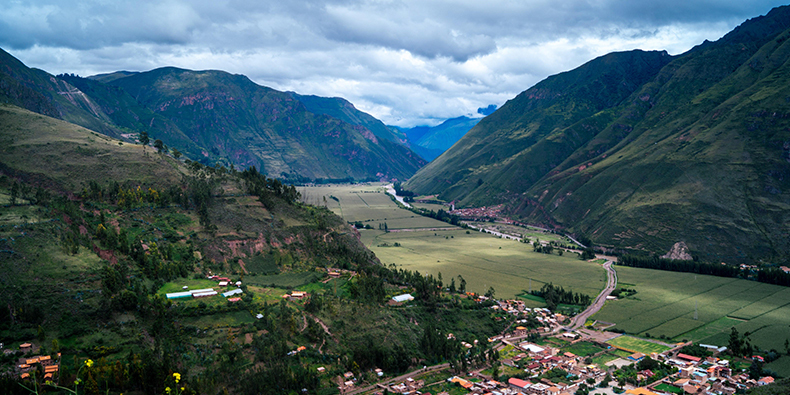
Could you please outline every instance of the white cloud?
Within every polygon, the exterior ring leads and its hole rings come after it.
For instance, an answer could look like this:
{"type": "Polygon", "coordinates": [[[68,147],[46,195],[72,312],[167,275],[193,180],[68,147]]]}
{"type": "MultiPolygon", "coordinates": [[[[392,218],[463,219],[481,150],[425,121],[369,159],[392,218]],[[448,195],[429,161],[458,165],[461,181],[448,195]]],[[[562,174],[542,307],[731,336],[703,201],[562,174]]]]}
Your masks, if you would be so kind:
{"type": "Polygon", "coordinates": [[[605,53],[632,49],[663,50],[678,54],[705,40],[715,40],[747,18],[767,13],[779,1],[666,0],[658,3],[627,0],[568,1],[528,0],[473,1],[469,0],[343,0],[333,1],[183,0],[120,2],[97,0],[10,0],[0,15],[0,46],[32,67],[38,67],[55,74],[66,72],[86,75],[123,70],[143,71],[166,65],[192,69],[218,69],[245,75],[265,86],[307,94],[345,97],[359,108],[389,123],[406,126],[439,122],[445,118],[475,113],[476,109],[493,103],[499,105],[547,76],[569,70],[605,53]]]}

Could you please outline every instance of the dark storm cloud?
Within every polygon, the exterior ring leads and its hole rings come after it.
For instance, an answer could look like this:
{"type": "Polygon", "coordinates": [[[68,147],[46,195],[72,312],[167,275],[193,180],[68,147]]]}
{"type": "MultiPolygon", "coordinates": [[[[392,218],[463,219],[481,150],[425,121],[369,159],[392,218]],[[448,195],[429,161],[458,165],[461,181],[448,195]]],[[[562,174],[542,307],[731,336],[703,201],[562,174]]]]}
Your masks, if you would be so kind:
{"type": "Polygon", "coordinates": [[[745,19],[764,14],[780,2],[767,0],[747,1],[682,0],[648,1],[620,0],[514,0],[486,1],[370,0],[366,1],[148,0],[130,2],[95,0],[9,0],[0,13],[0,46],[30,65],[52,72],[74,72],[84,75],[121,69],[143,70],[169,65],[197,69],[215,68],[248,75],[261,84],[313,94],[346,97],[360,107],[392,123],[416,123],[468,113],[488,104],[499,104],[548,75],[564,71],[610,51],[633,49],[665,49],[677,54],[706,39],[715,40],[745,19]]]}

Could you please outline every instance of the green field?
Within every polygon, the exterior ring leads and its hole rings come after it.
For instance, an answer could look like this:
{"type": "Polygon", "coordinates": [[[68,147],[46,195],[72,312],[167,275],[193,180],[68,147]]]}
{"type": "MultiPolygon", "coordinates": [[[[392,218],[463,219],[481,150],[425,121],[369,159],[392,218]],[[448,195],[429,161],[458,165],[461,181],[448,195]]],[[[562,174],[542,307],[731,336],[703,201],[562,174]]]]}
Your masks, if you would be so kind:
{"type": "Polygon", "coordinates": [[[576,254],[567,254],[563,256],[534,253],[530,245],[477,232],[459,229],[446,231],[392,232],[386,233],[376,230],[361,230],[363,241],[385,265],[395,263],[398,267],[436,276],[441,272],[446,285],[451,277],[462,276],[467,282],[467,290],[484,294],[492,285],[496,291],[496,296],[511,298],[530,288],[537,290],[546,283],[552,282],[574,291],[596,296],[605,285],[605,273],[600,265],[579,260],[576,254]],[[398,242],[400,247],[392,247],[398,242]],[[390,246],[381,248],[385,243],[390,246]]]}
{"type": "Polygon", "coordinates": [[[664,383],[663,383],[656,386],[655,389],[666,392],[679,394],[683,394],[684,390],[680,388],[664,383]]]}
{"type": "Polygon", "coordinates": [[[349,185],[306,187],[299,188],[303,201],[312,204],[323,206],[326,198],[326,207],[349,222],[359,222],[370,225],[375,229],[379,229],[379,224],[387,223],[388,229],[453,228],[455,227],[444,222],[421,216],[404,209],[399,208],[385,192],[381,184],[361,184],[359,185],[349,185]]]}
{"type": "Polygon", "coordinates": [[[671,348],[645,340],[630,336],[624,335],[625,336],[620,336],[607,342],[610,345],[621,348],[627,351],[640,352],[649,356],[652,353],[661,353],[671,348]]]}
{"type": "Polygon", "coordinates": [[[593,343],[587,342],[578,342],[562,348],[561,351],[564,352],[569,352],[574,354],[578,356],[582,356],[584,357],[593,355],[604,350],[603,348],[593,343]]]}
{"type": "Polygon", "coordinates": [[[751,332],[752,343],[762,349],[781,348],[785,340],[790,338],[790,288],[737,279],[615,266],[621,283],[633,284],[638,293],[625,299],[608,302],[593,318],[604,321],[617,323],[616,327],[630,333],[659,337],[664,336],[668,342],[677,342],[685,339],[722,346],[726,346],[730,329],[734,326],[740,333],[751,332]],[[696,308],[697,319],[694,318],[696,308]]]}

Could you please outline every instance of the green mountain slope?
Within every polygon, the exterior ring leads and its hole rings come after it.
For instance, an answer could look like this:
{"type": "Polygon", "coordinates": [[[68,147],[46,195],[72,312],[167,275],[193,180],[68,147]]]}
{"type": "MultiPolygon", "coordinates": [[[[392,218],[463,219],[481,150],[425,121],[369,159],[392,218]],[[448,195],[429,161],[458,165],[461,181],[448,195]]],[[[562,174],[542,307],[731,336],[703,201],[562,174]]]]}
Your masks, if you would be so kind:
{"type": "Polygon", "coordinates": [[[420,193],[442,193],[442,197],[468,206],[507,202],[512,216],[586,235],[596,242],[619,247],[665,252],[677,241],[685,241],[693,252],[708,260],[746,260],[784,255],[790,251],[788,220],[790,157],[790,92],[788,88],[790,7],[781,7],[762,17],[749,20],[715,43],[707,42],[675,58],[659,53],[609,54],[575,70],[549,78],[527,90],[481,122],[456,145],[413,177],[406,186],[420,193]]]}
{"type": "Polygon", "coordinates": [[[353,104],[342,98],[336,97],[329,98],[312,95],[300,95],[294,92],[288,92],[290,95],[304,104],[307,110],[315,114],[321,114],[328,115],[353,125],[358,125],[366,128],[378,137],[403,145],[407,145],[407,136],[398,130],[387,127],[384,123],[372,116],[355,108],[353,104]]]}
{"type": "Polygon", "coordinates": [[[309,112],[303,104],[286,93],[257,85],[244,76],[217,71],[192,71],[173,68],[164,68],[112,80],[111,84],[122,88],[144,106],[173,122],[196,144],[210,148],[203,156],[228,158],[230,162],[242,167],[256,166],[268,175],[289,178],[397,178],[404,179],[414,173],[423,163],[417,156],[399,145],[377,137],[363,126],[349,124],[333,117],[309,112]]]}
{"type": "Polygon", "coordinates": [[[53,76],[41,70],[30,69],[6,52],[0,50],[0,101],[64,120],[112,137],[134,140],[141,131],[146,131],[152,139],[160,139],[167,145],[184,153],[192,159],[211,164],[218,162],[239,167],[255,166],[273,176],[299,180],[324,179],[406,179],[425,163],[419,156],[394,140],[392,132],[371,116],[354,110],[336,114],[340,118],[310,111],[288,94],[257,85],[245,77],[217,71],[196,72],[171,68],[160,69],[144,73],[119,72],[86,78],[70,75],[53,76]],[[384,139],[370,130],[387,133],[384,139]]]}

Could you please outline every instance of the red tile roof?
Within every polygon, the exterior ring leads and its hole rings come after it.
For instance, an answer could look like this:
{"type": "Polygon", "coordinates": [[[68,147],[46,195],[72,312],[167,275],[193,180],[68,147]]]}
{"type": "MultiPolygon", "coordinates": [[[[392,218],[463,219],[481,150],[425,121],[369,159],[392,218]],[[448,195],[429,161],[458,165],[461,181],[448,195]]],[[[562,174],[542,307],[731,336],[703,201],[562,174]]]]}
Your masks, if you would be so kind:
{"type": "Polygon", "coordinates": [[[526,386],[531,384],[531,382],[523,380],[516,378],[510,378],[508,381],[509,384],[516,386],[520,388],[525,388],[526,386]]]}
{"type": "Polygon", "coordinates": [[[686,354],[680,353],[676,356],[679,358],[690,361],[696,362],[700,362],[701,360],[701,358],[688,355],[686,354]]]}

